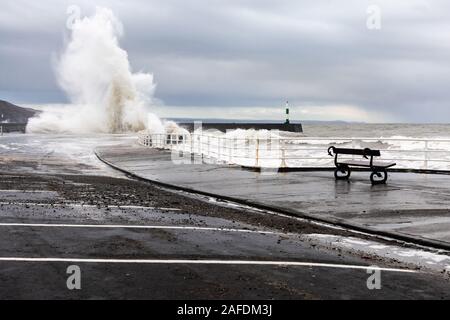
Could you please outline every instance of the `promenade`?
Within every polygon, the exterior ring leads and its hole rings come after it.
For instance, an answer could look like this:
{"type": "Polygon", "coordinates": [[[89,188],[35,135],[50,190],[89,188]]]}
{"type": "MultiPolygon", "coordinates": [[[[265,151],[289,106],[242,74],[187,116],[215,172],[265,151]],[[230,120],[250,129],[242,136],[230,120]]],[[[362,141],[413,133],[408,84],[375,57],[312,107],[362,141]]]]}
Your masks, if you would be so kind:
{"type": "Polygon", "coordinates": [[[391,173],[387,185],[372,186],[368,178],[369,172],[354,172],[350,181],[335,181],[332,171],[286,172],[256,172],[239,167],[222,164],[180,164],[174,163],[170,152],[134,145],[101,148],[97,148],[96,153],[100,159],[117,168],[138,177],[184,189],[195,191],[300,216],[328,222],[352,228],[438,248],[450,249],[450,176],[407,173],[391,173]]]}

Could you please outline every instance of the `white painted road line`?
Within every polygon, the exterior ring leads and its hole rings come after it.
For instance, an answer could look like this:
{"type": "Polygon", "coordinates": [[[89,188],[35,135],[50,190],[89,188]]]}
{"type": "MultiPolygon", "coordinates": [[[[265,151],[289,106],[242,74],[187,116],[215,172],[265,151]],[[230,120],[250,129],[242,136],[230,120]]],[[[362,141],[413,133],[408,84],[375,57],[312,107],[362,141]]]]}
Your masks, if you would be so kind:
{"type": "Polygon", "coordinates": [[[9,193],[56,193],[56,191],[44,190],[21,190],[10,189],[6,190],[0,190],[0,192],[9,193]]]}
{"type": "Polygon", "coordinates": [[[225,260],[194,260],[174,259],[170,260],[162,259],[94,259],[72,258],[36,258],[14,257],[0,257],[0,262],[57,262],[80,263],[100,263],[123,264],[183,264],[206,265],[247,265],[270,266],[310,267],[333,268],[346,269],[369,270],[374,270],[390,272],[409,273],[419,273],[415,270],[377,267],[373,266],[353,265],[335,264],[308,262],[286,261],[269,261],[225,260]]]}
{"type": "Polygon", "coordinates": [[[0,223],[0,227],[38,227],[61,228],[110,228],[133,229],[157,229],[180,230],[209,231],[233,232],[244,233],[270,234],[273,235],[289,235],[286,233],[260,230],[240,229],[231,228],[209,227],[180,226],[170,226],[148,225],[118,225],[112,224],[108,225],[86,224],[53,224],[31,223],[0,223]]]}

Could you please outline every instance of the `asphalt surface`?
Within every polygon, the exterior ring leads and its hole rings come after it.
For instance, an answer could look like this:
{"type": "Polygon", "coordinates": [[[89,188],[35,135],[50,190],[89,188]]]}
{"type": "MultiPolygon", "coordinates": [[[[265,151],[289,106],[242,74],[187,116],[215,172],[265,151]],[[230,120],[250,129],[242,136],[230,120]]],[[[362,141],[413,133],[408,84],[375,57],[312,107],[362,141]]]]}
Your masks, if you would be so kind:
{"type": "Polygon", "coordinates": [[[418,243],[450,251],[450,175],[441,175],[406,173],[390,173],[388,184],[372,186],[369,180],[369,172],[353,172],[351,181],[336,181],[332,172],[254,172],[237,166],[209,163],[199,164],[177,161],[173,162],[171,152],[148,148],[135,145],[101,148],[96,149],[99,157],[116,167],[137,176],[166,184],[286,211],[295,215],[312,218],[418,243]]]}
{"type": "MultiPolygon", "coordinates": [[[[63,144],[69,142],[84,146],[80,149],[75,146],[64,152],[54,137],[31,137],[40,148],[30,148],[26,143],[17,149],[5,151],[0,155],[0,297],[6,299],[277,299],[398,299],[448,299],[450,295],[450,283],[445,274],[398,260],[359,250],[343,249],[335,243],[325,243],[311,239],[319,236],[374,241],[378,246],[399,245],[388,240],[382,240],[350,231],[290,218],[205,197],[176,192],[148,183],[133,180],[112,171],[90,156],[96,139],[87,141],[76,137],[62,139],[63,144]],[[67,267],[78,265],[81,272],[81,290],[68,290],[66,283],[68,278],[67,267]],[[381,289],[368,290],[367,281],[370,276],[367,267],[381,268],[381,289]]],[[[21,142],[19,138],[10,138],[9,147],[21,142]]],[[[105,136],[101,143],[113,145],[105,136]]]]}

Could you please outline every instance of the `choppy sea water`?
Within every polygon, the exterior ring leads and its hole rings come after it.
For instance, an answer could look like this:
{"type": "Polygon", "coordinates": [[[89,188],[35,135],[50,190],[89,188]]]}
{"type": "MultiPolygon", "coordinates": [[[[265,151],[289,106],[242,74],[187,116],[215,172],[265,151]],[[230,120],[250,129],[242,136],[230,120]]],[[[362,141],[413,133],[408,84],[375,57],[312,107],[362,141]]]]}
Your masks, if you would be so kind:
{"type": "Polygon", "coordinates": [[[314,137],[360,137],[383,138],[437,138],[450,139],[450,124],[351,124],[353,123],[331,124],[325,123],[323,124],[304,124],[303,127],[305,136],[314,137]]]}

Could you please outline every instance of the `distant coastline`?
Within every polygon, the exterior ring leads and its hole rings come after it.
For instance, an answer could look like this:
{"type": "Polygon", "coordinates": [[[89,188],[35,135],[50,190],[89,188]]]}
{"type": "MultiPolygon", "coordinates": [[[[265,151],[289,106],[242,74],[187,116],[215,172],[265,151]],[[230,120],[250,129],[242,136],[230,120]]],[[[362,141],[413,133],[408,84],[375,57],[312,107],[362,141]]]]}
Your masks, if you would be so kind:
{"type": "Polygon", "coordinates": [[[40,113],[40,111],[29,108],[20,107],[4,100],[0,100],[0,122],[7,123],[22,124],[26,124],[29,119],[40,113]]]}

